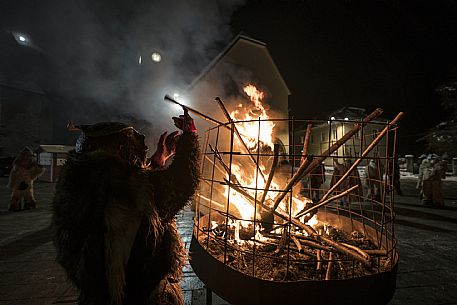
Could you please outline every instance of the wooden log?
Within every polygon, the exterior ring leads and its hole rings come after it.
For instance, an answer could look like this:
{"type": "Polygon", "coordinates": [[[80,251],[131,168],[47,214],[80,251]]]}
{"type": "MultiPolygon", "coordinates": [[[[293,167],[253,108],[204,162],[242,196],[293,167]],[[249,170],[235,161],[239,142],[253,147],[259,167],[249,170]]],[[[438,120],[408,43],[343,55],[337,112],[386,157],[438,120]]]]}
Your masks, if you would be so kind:
{"type": "Polygon", "coordinates": [[[301,253],[302,249],[302,247],[300,243],[296,237],[292,236],[290,236],[291,240],[293,241],[297,248],[300,253],[301,253]]]}
{"type": "Polygon", "coordinates": [[[375,118],[382,114],[382,109],[378,108],[369,115],[365,117],[361,124],[355,124],[354,127],[329,148],[320,156],[316,157],[310,164],[306,158],[304,162],[290,180],[284,189],[275,199],[273,209],[275,211],[277,207],[287,194],[293,186],[295,186],[302,178],[310,173],[318,166],[328,157],[351,138],[355,134],[368,123],[375,118]]]}
{"type": "Polygon", "coordinates": [[[310,136],[312,125],[312,123],[308,123],[304,141],[302,155],[300,164],[304,164],[303,163],[307,157],[308,153],[308,149],[309,145],[310,136]]]}
{"type": "Polygon", "coordinates": [[[348,248],[357,252],[363,256],[368,260],[372,260],[371,259],[370,255],[369,255],[363,250],[353,245],[351,245],[346,243],[342,243],[340,244],[348,248]]]}
{"type": "Polygon", "coordinates": [[[273,178],[278,164],[279,156],[279,144],[274,144],[274,156],[272,165],[270,171],[269,176],[268,174],[268,179],[264,188],[264,190],[262,196],[260,200],[260,205],[262,206],[264,203],[271,184],[273,178]]]}
{"type": "Polygon", "coordinates": [[[321,270],[322,266],[322,251],[323,250],[319,249],[317,251],[317,259],[316,270],[321,270]]]}
{"type": "Polygon", "coordinates": [[[331,252],[330,251],[329,256],[327,267],[325,280],[330,280],[332,279],[332,275],[333,263],[333,253],[331,252]]]}
{"type": "Polygon", "coordinates": [[[374,256],[388,256],[388,252],[387,250],[383,250],[376,249],[372,250],[363,250],[368,254],[374,256]]]}

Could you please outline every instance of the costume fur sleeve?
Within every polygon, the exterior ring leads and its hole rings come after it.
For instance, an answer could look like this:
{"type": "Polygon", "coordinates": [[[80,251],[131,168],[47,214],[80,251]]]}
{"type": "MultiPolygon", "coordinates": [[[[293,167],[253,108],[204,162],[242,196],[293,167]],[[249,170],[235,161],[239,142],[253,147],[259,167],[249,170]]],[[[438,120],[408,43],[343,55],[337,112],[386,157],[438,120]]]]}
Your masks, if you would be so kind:
{"type": "Polygon", "coordinates": [[[199,144],[197,135],[189,132],[184,132],[180,137],[177,143],[176,152],[172,163],[167,169],[151,172],[150,178],[155,188],[154,195],[160,217],[164,219],[170,219],[174,217],[176,213],[186,205],[194,194],[198,186],[199,176],[199,144]]]}

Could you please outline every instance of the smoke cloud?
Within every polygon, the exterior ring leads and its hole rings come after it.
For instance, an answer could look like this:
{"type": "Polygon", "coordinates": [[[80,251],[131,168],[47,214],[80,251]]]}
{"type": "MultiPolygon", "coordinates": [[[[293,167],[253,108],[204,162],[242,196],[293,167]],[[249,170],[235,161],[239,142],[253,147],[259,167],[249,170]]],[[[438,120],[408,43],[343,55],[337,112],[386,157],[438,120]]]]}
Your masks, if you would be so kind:
{"type": "Polygon", "coordinates": [[[161,130],[172,126],[171,115],[180,114],[177,108],[163,101],[163,96],[184,89],[188,84],[214,57],[233,36],[229,26],[231,15],[236,8],[243,4],[242,0],[209,1],[205,0],[134,1],[120,0],[111,1],[69,0],[18,0],[2,13],[4,24],[10,31],[27,33],[36,47],[36,61],[33,66],[29,61],[25,70],[36,70],[32,75],[41,86],[56,96],[55,115],[56,124],[63,124],[70,119],[79,123],[89,123],[102,120],[126,120],[141,126],[134,127],[148,129],[155,137],[161,130]],[[150,56],[154,52],[161,54],[161,62],[154,62],[150,56]]]}

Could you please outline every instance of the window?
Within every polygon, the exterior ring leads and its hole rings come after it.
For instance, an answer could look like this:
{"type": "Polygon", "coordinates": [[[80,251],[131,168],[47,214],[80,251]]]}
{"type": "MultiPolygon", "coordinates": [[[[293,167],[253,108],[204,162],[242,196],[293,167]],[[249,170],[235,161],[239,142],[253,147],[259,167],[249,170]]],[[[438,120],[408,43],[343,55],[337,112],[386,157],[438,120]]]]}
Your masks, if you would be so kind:
{"type": "Polygon", "coordinates": [[[44,152],[46,153],[41,153],[39,154],[39,158],[38,163],[41,165],[51,165],[52,163],[52,154],[50,153],[44,152]]]}
{"type": "Polygon", "coordinates": [[[333,135],[333,139],[337,139],[338,137],[337,133],[337,129],[333,129],[335,130],[332,130],[333,135]]]}

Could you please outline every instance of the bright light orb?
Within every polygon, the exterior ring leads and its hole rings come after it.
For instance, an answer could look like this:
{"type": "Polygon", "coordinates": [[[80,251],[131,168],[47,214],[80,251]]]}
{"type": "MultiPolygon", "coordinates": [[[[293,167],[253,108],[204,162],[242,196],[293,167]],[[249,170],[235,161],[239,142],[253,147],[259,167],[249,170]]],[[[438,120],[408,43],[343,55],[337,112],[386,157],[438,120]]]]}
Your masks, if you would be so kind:
{"type": "Polygon", "coordinates": [[[335,120],[335,117],[333,116],[329,119],[331,120],[335,120]]]}
{"type": "Polygon", "coordinates": [[[154,51],[151,55],[152,60],[155,62],[160,62],[161,60],[161,55],[159,53],[155,52],[154,51]]]}
{"type": "Polygon", "coordinates": [[[344,120],[347,121],[350,119],[347,117],[345,117],[344,120]]]}
{"type": "Polygon", "coordinates": [[[138,64],[142,64],[142,56],[139,56],[138,60],[138,64]]]}
{"type": "Polygon", "coordinates": [[[25,35],[21,33],[13,33],[14,38],[18,44],[22,45],[23,46],[30,46],[31,44],[31,42],[29,38],[25,35]]]}

